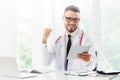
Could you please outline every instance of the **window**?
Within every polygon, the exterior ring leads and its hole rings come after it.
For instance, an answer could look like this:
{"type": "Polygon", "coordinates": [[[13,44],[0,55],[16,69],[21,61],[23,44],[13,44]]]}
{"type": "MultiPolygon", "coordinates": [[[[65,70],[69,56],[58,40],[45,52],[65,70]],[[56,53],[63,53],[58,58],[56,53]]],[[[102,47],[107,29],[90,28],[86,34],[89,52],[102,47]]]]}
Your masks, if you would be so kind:
{"type": "Polygon", "coordinates": [[[19,59],[19,64],[21,68],[31,68],[32,56],[32,41],[31,36],[32,32],[31,34],[32,20],[32,3],[31,1],[33,0],[18,0],[17,7],[18,7],[17,11],[18,9],[17,18],[17,26],[18,40],[18,51],[19,55],[18,53],[19,59]]]}
{"type": "Polygon", "coordinates": [[[120,53],[119,55],[120,49],[120,40],[119,36],[120,32],[120,4],[119,6],[120,0],[108,0],[110,1],[104,0],[100,0],[101,2],[101,56],[102,54],[101,59],[101,67],[104,69],[113,69],[120,70],[120,53]]]}

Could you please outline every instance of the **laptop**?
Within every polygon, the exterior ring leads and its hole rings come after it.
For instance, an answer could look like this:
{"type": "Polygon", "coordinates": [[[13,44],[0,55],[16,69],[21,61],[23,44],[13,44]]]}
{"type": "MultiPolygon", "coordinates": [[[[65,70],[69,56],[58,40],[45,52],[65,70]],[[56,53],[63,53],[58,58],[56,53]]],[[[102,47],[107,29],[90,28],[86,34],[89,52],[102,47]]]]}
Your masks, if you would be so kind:
{"type": "Polygon", "coordinates": [[[21,78],[26,78],[35,77],[38,75],[30,73],[20,72],[17,62],[15,57],[0,57],[0,75],[7,77],[21,78]]]}

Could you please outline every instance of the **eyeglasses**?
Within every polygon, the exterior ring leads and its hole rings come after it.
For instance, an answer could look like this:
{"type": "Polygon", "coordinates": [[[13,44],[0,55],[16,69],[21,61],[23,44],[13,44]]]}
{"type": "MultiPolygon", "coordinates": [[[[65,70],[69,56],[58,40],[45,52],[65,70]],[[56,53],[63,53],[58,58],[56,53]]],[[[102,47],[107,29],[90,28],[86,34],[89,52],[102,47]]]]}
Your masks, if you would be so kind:
{"type": "Polygon", "coordinates": [[[79,18],[75,18],[67,17],[65,15],[65,20],[68,22],[74,21],[72,22],[78,23],[80,19],[79,18]]]}

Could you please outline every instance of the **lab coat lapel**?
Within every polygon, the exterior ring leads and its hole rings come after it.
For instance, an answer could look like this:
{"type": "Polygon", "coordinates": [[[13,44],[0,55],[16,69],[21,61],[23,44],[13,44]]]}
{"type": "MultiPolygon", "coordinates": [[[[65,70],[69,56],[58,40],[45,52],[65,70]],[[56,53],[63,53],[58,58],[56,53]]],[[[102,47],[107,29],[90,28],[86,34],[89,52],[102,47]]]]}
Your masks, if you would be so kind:
{"type": "Polygon", "coordinates": [[[80,36],[78,35],[76,35],[73,42],[73,45],[79,45],[80,40],[80,36]]]}
{"type": "Polygon", "coordinates": [[[61,49],[62,47],[61,52],[61,56],[62,60],[61,58],[62,62],[61,60],[62,64],[62,66],[64,70],[64,65],[66,54],[66,42],[65,33],[61,38],[61,47],[62,45],[61,49]]]}

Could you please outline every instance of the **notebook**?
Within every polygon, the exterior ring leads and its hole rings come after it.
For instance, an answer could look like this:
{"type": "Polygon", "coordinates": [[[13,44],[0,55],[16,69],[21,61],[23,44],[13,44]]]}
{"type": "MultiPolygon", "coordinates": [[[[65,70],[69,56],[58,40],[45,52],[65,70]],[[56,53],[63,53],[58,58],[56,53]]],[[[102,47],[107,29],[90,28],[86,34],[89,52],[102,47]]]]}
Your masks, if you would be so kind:
{"type": "Polygon", "coordinates": [[[22,74],[20,71],[15,57],[0,57],[0,75],[7,77],[21,78],[27,78],[34,77],[37,75],[30,73],[26,73],[22,72],[22,74]]]}

